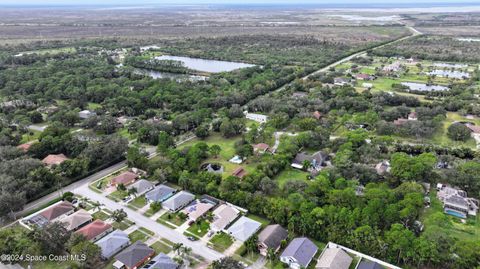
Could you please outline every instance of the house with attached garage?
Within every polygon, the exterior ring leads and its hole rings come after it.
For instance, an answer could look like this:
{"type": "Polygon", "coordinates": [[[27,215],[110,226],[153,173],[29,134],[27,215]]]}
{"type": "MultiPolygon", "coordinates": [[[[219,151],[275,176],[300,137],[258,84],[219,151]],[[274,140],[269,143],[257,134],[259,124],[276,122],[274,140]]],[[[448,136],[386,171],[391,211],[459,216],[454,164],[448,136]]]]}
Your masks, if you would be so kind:
{"type": "Polygon", "coordinates": [[[155,253],[154,249],[151,248],[141,241],[137,241],[131,245],[115,256],[116,262],[113,263],[113,267],[117,269],[134,269],[138,268],[151,258],[155,253]]]}
{"type": "Polygon", "coordinates": [[[244,216],[242,216],[227,229],[228,233],[236,239],[242,242],[245,242],[261,228],[261,223],[259,222],[244,216]]]}
{"type": "Polygon", "coordinates": [[[80,209],[80,210],[59,220],[58,221],[64,224],[66,229],[69,231],[74,231],[87,224],[91,222],[93,218],[92,217],[88,212],[83,209],[80,209]]]}
{"type": "Polygon", "coordinates": [[[349,269],[350,266],[353,260],[353,258],[340,248],[326,248],[322,253],[316,264],[316,269],[349,269]]]}
{"type": "Polygon", "coordinates": [[[42,159],[42,164],[43,162],[46,166],[51,167],[54,165],[59,165],[69,159],[63,154],[51,154],[42,159]]]}
{"type": "Polygon", "coordinates": [[[194,222],[195,222],[206,214],[210,209],[214,207],[214,204],[213,204],[206,202],[202,202],[197,200],[186,207],[180,212],[182,212],[188,216],[189,221],[194,222]]]}
{"type": "Polygon", "coordinates": [[[111,232],[113,231],[113,229],[112,225],[101,220],[98,219],[94,221],[83,227],[74,233],[81,234],[88,240],[94,242],[111,232]]]}
{"type": "Polygon", "coordinates": [[[185,191],[181,191],[162,203],[162,207],[172,212],[176,212],[178,211],[189,204],[193,201],[195,200],[195,195],[185,191]]]}
{"type": "Polygon", "coordinates": [[[278,224],[269,225],[259,233],[258,238],[258,243],[257,241],[259,251],[261,255],[266,256],[268,255],[268,250],[273,249],[275,253],[280,249],[282,241],[287,239],[288,235],[288,231],[278,224]]]}
{"type": "Polygon", "coordinates": [[[295,269],[306,268],[310,263],[314,257],[318,250],[318,248],[312,241],[307,238],[303,237],[293,239],[290,243],[285,249],[280,256],[280,261],[288,265],[290,268],[295,269]]]}
{"type": "Polygon", "coordinates": [[[135,173],[130,171],[126,171],[115,177],[110,181],[110,184],[113,186],[117,186],[121,184],[122,184],[126,186],[131,184],[135,182],[135,180],[139,178],[139,175],[135,173]]]}
{"type": "Polygon", "coordinates": [[[179,264],[178,264],[171,258],[165,254],[161,253],[156,256],[149,262],[141,268],[148,269],[175,269],[179,268],[179,264]]]}
{"type": "Polygon", "coordinates": [[[145,198],[146,196],[147,202],[163,202],[174,195],[176,191],[175,189],[162,184],[162,185],[157,186],[152,190],[146,193],[145,198]]]}
{"type": "Polygon", "coordinates": [[[222,204],[216,208],[213,212],[213,221],[210,226],[213,231],[215,232],[224,231],[225,228],[239,216],[240,212],[237,208],[228,204],[222,204]]]}
{"type": "Polygon", "coordinates": [[[128,186],[127,189],[136,189],[137,193],[135,194],[138,196],[140,196],[149,191],[153,189],[155,185],[151,182],[147,180],[143,179],[141,179],[128,186]]]}
{"type": "Polygon", "coordinates": [[[43,227],[52,221],[74,213],[75,208],[70,202],[64,201],[60,201],[52,205],[31,216],[27,216],[20,221],[20,224],[28,229],[32,229],[33,224],[38,227],[43,227]]]}
{"type": "Polygon", "coordinates": [[[102,258],[106,260],[110,258],[120,251],[130,245],[130,240],[127,234],[120,230],[115,230],[104,237],[95,243],[101,250],[101,254],[102,258]]]}
{"type": "Polygon", "coordinates": [[[309,169],[316,171],[322,170],[321,169],[325,162],[327,158],[327,155],[322,152],[319,151],[311,155],[307,153],[303,152],[297,154],[291,165],[293,168],[302,169],[304,168],[305,162],[309,163],[311,167],[309,169]]]}

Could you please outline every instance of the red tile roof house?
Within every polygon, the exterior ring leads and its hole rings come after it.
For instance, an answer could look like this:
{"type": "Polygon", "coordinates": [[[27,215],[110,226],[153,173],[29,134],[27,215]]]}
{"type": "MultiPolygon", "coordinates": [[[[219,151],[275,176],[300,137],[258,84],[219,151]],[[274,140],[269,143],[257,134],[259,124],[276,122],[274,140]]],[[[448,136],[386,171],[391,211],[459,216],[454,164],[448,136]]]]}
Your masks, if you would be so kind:
{"type": "Polygon", "coordinates": [[[70,202],[62,201],[48,208],[39,214],[44,217],[49,221],[51,221],[61,216],[70,214],[74,212],[74,208],[72,204],[70,202]]]}
{"type": "Polygon", "coordinates": [[[91,241],[94,242],[98,240],[112,231],[113,231],[113,227],[109,224],[104,222],[98,219],[87,225],[75,232],[75,233],[85,235],[86,239],[91,241]]]}
{"type": "Polygon", "coordinates": [[[241,167],[238,168],[233,171],[232,176],[233,176],[237,177],[241,179],[242,178],[247,174],[245,170],[241,167]]]}
{"type": "Polygon", "coordinates": [[[27,142],[29,143],[25,143],[17,146],[17,148],[22,150],[23,152],[27,152],[31,146],[32,144],[32,142],[27,142]]]}
{"type": "Polygon", "coordinates": [[[260,143],[253,146],[253,148],[255,153],[259,153],[263,154],[267,152],[269,149],[269,145],[264,143],[260,143]]]}
{"type": "Polygon", "coordinates": [[[127,185],[132,184],[140,176],[135,173],[129,171],[125,171],[127,172],[124,172],[112,179],[110,183],[112,186],[116,186],[120,184],[127,185]]]}
{"type": "Polygon", "coordinates": [[[59,165],[69,159],[63,154],[50,154],[43,159],[42,162],[49,167],[53,166],[54,165],[59,165]]]}

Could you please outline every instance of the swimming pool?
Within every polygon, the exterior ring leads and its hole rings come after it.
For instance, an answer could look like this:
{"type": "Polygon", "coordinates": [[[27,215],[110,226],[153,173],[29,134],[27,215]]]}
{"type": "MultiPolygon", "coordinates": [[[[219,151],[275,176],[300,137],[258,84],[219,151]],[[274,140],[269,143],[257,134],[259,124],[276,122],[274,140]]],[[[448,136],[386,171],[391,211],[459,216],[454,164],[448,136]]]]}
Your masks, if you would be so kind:
{"type": "Polygon", "coordinates": [[[458,212],[459,211],[450,210],[446,209],[448,210],[445,210],[445,214],[446,213],[453,216],[461,218],[466,218],[466,214],[458,212]]]}

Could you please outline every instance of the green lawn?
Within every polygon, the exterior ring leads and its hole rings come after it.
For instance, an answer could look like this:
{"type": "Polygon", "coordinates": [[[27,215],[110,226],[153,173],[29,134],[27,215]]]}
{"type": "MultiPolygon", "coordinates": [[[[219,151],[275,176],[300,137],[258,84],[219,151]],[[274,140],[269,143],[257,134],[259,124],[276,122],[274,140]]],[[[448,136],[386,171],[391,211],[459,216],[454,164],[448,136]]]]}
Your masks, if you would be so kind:
{"type": "Polygon", "coordinates": [[[203,237],[209,230],[210,229],[210,225],[207,221],[202,219],[203,220],[198,221],[192,225],[186,230],[196,235],[199,237],[203,237]]]}
{"type": "Polygon", "coordinates": [[[128,235],[132,243],[137,241],[139,240],[143,242],[145,242],[149,237],[149,236],[140,230],[136,230],[134,231],[128,235]]]}
{"type": "Polygon", "coordinates": [[[156,221],[161,224],[171,229],[176,229],[177,227],[172,225],[168,223],[160,217],[160,219],[159,217],[156,221]]]}
{"type": "Polygon", "coordinates": [[[155,233],[152,231],[146,228],[142,227],[140,227],[139,230],[151,236],[153,236],[155,233]]]}
{"type": "Polygon", "coordinates": [[[169,253],[172,249],[171,247],[164,243],[159,241],[158,241],[149,246],[152,247],[158,255],[158,253],[164,253],[166,254],[169,253]]]}
{"type": "Polygon", "coordinates": [[[129,196],[128,195],[127,191],[116,190],[107,196],[109,198],[116,201],[120,201],[121,200],[127,196],[129,196]]]}
{"type": "Polygon", "coordinates": [[[125,220],[121,222],[113,222],[112,225],[115,229],[123,230],[122,231],[127,229],[128,228],[134,224],[128,222],[125,220]]]}
{"type": "Polygon", "coordinates": [[[195,139],[193,139],[183,144],[178,147],[179,149],[194,145],[195,144],[199,142],[204,142],[209,146],[211,146],[215,144],[220,146],[222,150],[221,151],[219,155],[219,159],[222,159],[227,160],[233,157],[235,154],[234,144],[242,138],[238,137],[230,138],[225,138],[221,136],[221,135],[217,133],[213,133],[212,135],[207,138],[203,140],[195,139]]]}
{"type": "Polygon", "coordinates": [[[166,212],[166,213],[161,216],[160,219],[164,221],[167,221],[175,225],[180,226],[186,221],[186,218],[183,218],[181,217],[179,212],[175,213],[166,212]]]}
{"type": "Polygon", "coordinates": [[[308,177],[309,173],[299,169],[295,169],[290,167],[288,167],[275,177],[278,183],[279,187],[283,187],[283,186],[287,181],[292,180],[300,180],[304,181],[307,180],[307,175],[308,177]]]}
{"type": "Polygon", "coordinates": [[[94,110],[102,108],[102,105],[97,103],[89,102],[87,105],[87,109],[90,110],[94,110]]]}
{"type": "Polygon", "coordinates": [[[95,219],[99,219],[104,221],[110,218],[110,215],[109,215],[102,211],[98,211],[94,213],[93,213],[92,217],[95,219]]]}
{"type": "Polygon", "coordinates": [[[137,197],[130,202],[129,205],[131,205],[139,209],[144,207],[147,203],[145,198],[146,197],[142,195],[142,196],[137,197]]]}
{"type": "Polygon", "coordinates": [[[20,142],[21,144],[36,140],[37,140],[42,132],[33,130],[29,130],[24,134],[23,134],[21,139],[20,142]]]}
{"type": "Polygon", "coordinates": [[[221,232],[212,237],[211,240],[209,242],[214,250],[218,251],[219,252],[223,252],[227,249],[233,244],[233,240],[231,236],[225,233],[221,232]]]}

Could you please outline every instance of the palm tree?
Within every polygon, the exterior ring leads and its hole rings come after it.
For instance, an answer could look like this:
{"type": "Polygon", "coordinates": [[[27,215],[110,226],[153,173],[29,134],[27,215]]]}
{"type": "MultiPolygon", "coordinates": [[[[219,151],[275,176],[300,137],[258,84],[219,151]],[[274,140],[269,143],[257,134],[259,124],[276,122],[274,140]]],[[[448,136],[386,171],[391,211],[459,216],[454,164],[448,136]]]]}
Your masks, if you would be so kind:
{"type": "Polygon", "coordinates": [[[101,207],[103,204],[102,204],[97,201],[96,202],[92,202],[92,204],[94,211],[96,210],[97,212],[100,211],[101,207]]]}
{"type": "Polygon", "coordinates": [[[183,243],[174,243],[172,247],[173,251],[177,253],[178,256],[181,251],[182,246],[183,248],[183,243]]]}

